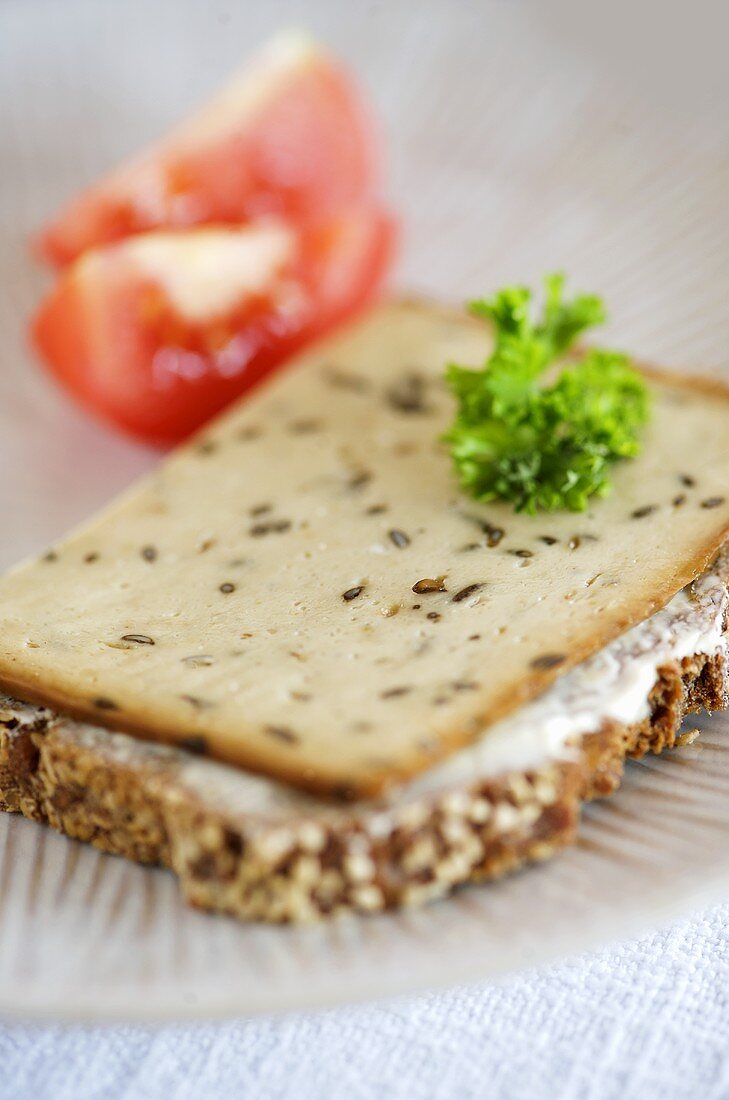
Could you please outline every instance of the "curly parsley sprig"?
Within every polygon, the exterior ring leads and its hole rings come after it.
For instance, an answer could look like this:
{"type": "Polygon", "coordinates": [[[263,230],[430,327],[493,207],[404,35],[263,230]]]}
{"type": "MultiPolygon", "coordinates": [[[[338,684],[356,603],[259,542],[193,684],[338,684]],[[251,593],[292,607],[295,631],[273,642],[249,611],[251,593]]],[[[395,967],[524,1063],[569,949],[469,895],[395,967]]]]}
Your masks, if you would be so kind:
{"type": "Polygon", "coordinates": [[[600,348],[588,349],[577,362],[565,364],[554,382],[544,383],[543,372],[569,350],[580,333],[605,321],[604,305],[598,296],[578,295],[570,301],[564,299],[564,275],[554,273],[545,278],[545,298],[541,320],[532,320],[532,291],[522,286],[505,288],[492,298],[470,302],[470,312],[493,323],[495,348],[481,371],[450,364],[445,377],[459,404],[455,419],[446,437],[462,489],[480,501],[502,499],[513,503],[516,510],[531,513],[560,510],[584,511],[591,495],[605,496],[610,490],[609,468],[617,459],[634,457],[640,450],[640,433],[648,418],[649,400],[646,384],[624,353],[600,348]]]}

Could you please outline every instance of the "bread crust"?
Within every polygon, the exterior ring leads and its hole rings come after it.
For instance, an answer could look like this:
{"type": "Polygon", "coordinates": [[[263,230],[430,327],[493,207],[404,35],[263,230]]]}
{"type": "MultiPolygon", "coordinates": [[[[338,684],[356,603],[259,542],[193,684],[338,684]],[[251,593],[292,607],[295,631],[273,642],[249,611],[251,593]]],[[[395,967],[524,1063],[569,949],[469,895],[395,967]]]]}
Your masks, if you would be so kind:
{"type": "MultiPolygon", "coordinates": [[[[82,725],[26,703],[0,699],[0,809],[17,812],[103,850],[140,862],[161,864],[177,874],[184,897],[193,906],[242,918],[279,922],[305,922],[347,912],[368,912],[417,904],[446,894],[463,883],[497,878],[529,862],[546,859],[575,839],[582,802],[612,793],[620,785],[625,759],[675,747],[684,716],[702,709],[718,710],[728,706],[726,657],[695,655],[661,667],[650,697],[650,716],[632,726],[607,722],[599,732],[583,736],[574,760],[551,763],[537,770],[510,773],[403,802],[387,809],[330,806],[315,816],[266,814],[229,805],[189,782],[190,754],[169,747],[135,742],[124,735],[82,725]]],[[[203,768],[221,768],[205,761],[203,768]]]]}

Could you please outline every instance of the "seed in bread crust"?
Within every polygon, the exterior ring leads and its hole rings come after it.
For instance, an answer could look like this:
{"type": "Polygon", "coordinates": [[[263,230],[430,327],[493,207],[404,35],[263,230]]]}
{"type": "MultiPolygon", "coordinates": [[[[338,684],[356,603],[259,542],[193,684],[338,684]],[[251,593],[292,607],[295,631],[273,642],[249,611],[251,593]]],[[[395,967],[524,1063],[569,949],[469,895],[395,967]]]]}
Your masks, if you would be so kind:
{"type": "Polygon", "coordinates": [[[724,502],[725,498],[721,496],[714,496],[701,501],[701,507],[705,509],[711,509],[719,506],[724,502]]]}
{"type": "Polygon", "coordinates": [[[494,827],[497,832],[509,832],[513,830],[521,824],[521,815],[518,809],[509,802],[499,802],[494,809],[494,827]]]}
{"type": "Polygon", "coordinates": [[[259,438],[262,434],[262,429],[255,425],[247,425],[239,430],[236,435],[236,439],[242,442],[250,441],[259,438]]]}
{"type": "Polygon", "coordinates": [[[653,513],[657,510],[657,505],[650,504],[642,506],[634,510],[631,514],[631,518],[643,518],[653,513]]]}
{"type": "Polygon", "coordinates": [[[266,725],[263,730],[266,734],[286,743],[293,744],[298,743],[299,737],[289,727],[273,725],[266,725]]]}
{"type": "Polygon", "coordinates": [[[475,524],[486,536],[486,545],[492,548],[498,545],[506,534],[504,529],[493,524],[489,521],[478,516],[467,514],[463,514],[463,518],[475,524]]]}
{"type": "Polygon", "coordinates": [[[491,548],[496,547],[502,540],[505,535],[505,530],[492,524],[488,521],[484,520],[477,520],[478,523],[486,537],[487,546],[491,548]]]}
{"type": "Polygon", "coordinates": [[[366,911],[372,911],[384,908],[385,904],[385,897],[381,888],[373,884],[357,885],[352,892],[352,899],[359,908],[366,911]]]}
{"type": "Polygon", "coordinates": [[[288,426],[288,431],[293,434],[300,435],[311,434],[320,430],[322,426],[322,421],[313,417],[311,418],[305,418],[293,421],[288,426]]]}
{"type": "Polygon", "coordinates": [[[386,392],[386,399],[391,408],[396,411],[407,414],[421,414],[426,413],[430,410],[425,401],[425,379],[417,372],[411,371],[392,384],[386,392]]]}
{"type": "Polygon", "coordinates": [[[151,545],[145,545],[140,552],[142,558],[149,563],[154,562],[158,556],[158,552],[157,548],[151,545]]]}
{"type": "Polygon", "coordinates": [[[136,634],[132,633],[121,636],[121,640],[142,645],[154,645],[155,643],[154,639],[149,636],[141,634],[136,634]]]}
{"type": "Polygon", "coordinates": [[[332,365],[324,368],[323,372],[325,379],[331,386],[336,388],[350,391],[354,393],[368,393],[371,389],[371,382],[367,378],[357,374],[332,365]]]}
{"type": "Polygon", "coordinates": [[[305,821],[298,827],[297,837],[299,844],[304,851],[312,853],[318,853],[325,847],[326,841],[326,834],[324,829],[318,824],[312,821],[305,821]]]}
{"type": "Polygon", "coordinates": [[[359,586],[356,586],[349,589],[342,593],[342,599],[346,602],[350,602],[360,595],[364,589],[363,585],[359,586]]]}
{"type": "Polygon", "coordinates": [[[195,735],[189,735],[180,739],[178,743],[179,747],[187,751],[197,755],[206,755],[208,750],[207,741],[203,736],[195,735]]]}
{"type": "Polygon", "coordinates": [[[229,594],[235,591],[235,585],[230,582],[225,582],[219,586],[220,592],[224,594],[229,594]]]}
{"type": "Polygon", "coordinates": [[[93,700],[93,705],[100,710],[107,710],[111,711],[120,709],[116,703],[111,699],[107,697],[98,697],[93,700]]]}
{"type": "Polygon", "coordinates": [[[436,578],[424,578],[416,582],[412,587],[412,591],[417,594],[423,594],[448,591],[445,585],[445,574],[436,578]]]}
{"type": "Polygon", "coordinates": [[[485,798],[476,798],[471,801],[467,815],[469,820],[473,823],[479,825],[485,824],[491,816],[492,812],[492,804],[485,798]]]}
{"type": "Polygon", "coordinates": [[[376,868],[375,863],[369,855],[355,852],[344,856],[343,863],[343,867],[346,877],[352,882],[359,883],[372,880],[375,876],[376,868]]]}
{"type": "Polygon", "coordinates": [[[402,549],[406,547],[410,544],[410,537],[402,531],[397,529],[393,529],[388,532],[388,536],[394,545],[399,548],[402,549]]]}
{"type": "Polygon", "coordinates": [[[291,526],[291,520],[273,520],[254,524],[249,530],[250,537],[261,537],[273,533],[282,533],[288,531],[291,526]]]}
{"type": "Polygon", "coordinates": [[[197,454],[205,456],[214,453],[218,447],[218,443],[213,440],[206,440],[197,445],[196,450],[197,454]]]}
{"type": "Polygon", "coordinates": [[[356,491],[368,484],[372,477],[372,472],[363,469],[353,472],[348,480],[347,485],[350,490],[356,491]]]}
{"type": "Polygon", "coordinates": [[[200,710],[207,709],[213,706],[213,703],[200,697],[189,694],[181,694],[180,697],[182,699],[194,708],[200,710]]]}
{"type": "Polygon", "coordinates": [[[539,656],[530,662],[530,667],[539,670],[545,670],[553,668],[563,663],[566,659],[565,654],[550,653],[539,656]]]}
{"type": "Polygon", "coordinates": [[[380,698],[385,699],[400,697],[410,693],[413,689],[409,686],[398,686],[384,690],[380,694],[380,698]]]}

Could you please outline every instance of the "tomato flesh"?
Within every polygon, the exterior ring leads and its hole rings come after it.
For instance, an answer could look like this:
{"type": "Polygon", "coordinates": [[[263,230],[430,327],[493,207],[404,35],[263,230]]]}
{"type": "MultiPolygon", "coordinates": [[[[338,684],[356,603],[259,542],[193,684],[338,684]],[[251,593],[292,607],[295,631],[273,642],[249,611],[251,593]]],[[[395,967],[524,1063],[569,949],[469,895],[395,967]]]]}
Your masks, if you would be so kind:
{"type": "MultiPolygon", "coordinates": [[[[66,387],[105,420],[149,443],[167,445],[186,437],[232,399],[249,390],[293,352],[364,306],[375,294],[389,262],[393,245],[393,223],[382,211],[363,208],[308,228],[285,230],[291,235],[291,258],[260,287],[243,292],[233,304],[207,316],[185,316],[163,280],[153,278],[135,258],[139,237],[92,251],[66,270],[40,309],[32,326],[36,346],[54,374],[66,387]]],[[[162,232],[149,235],[158,250],[172,249],[181,238],[209,231],[192,229],[183,234],[162,232]]],[[[255,225],[247,229],[219,230],[215,239],[225,245],[226,238],[259,232],[255,225]]]]}
{"type": "Polygon", "coordinates": [[[275,41],[201,111],[149,151],[121,167],[71,201],[37,237],[39,252],[54,265],[67,265],[87,249],[145,231],[208,224],[237,224],[271,214],[302,224],[329,217],[372,196],[377,173],[373,124],[350,77],[325,53],[307,40],[289,37],[275,41]]]}

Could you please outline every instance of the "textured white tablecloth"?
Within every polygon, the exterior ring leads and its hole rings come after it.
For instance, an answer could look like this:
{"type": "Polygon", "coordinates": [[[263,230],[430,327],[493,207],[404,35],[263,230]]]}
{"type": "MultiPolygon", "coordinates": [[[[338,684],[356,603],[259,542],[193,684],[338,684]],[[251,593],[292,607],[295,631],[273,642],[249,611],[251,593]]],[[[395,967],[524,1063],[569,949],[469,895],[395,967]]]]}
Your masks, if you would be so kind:
{"type": "Polygon", "coordinates": [[[498,986],[479,986],[389,1003],[287,1018],[156,1029],[132,1026],[112,1029],[0,1026],[0,1100],[292,1100],[724,1100],[729,1094],[729,905],[714,908],[652,936],[510,980],[498,986]]]}

